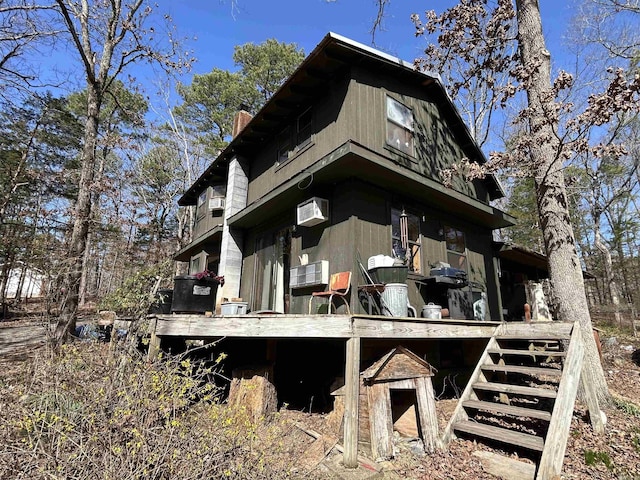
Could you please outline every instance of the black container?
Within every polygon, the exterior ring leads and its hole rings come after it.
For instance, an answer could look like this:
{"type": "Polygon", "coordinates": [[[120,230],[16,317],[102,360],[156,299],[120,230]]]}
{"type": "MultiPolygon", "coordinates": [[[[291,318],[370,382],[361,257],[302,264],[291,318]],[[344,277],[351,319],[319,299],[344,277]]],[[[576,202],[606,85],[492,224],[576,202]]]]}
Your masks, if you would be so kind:
{"type": "Polygon", "coordinates": [[[149,309],[149,313],[154,314],[167,314],[171,313],[171,309],[173,296],[173,289],[159,289],[156,293],[152,304],[149,309]]]}
{"type": "Polygon", "coordinates": [[[215,306],[216,294],[219,283],[218,281],[210,278],[205,278],[199,279],[194,276],[189,275],[187,276],[178,276],[174,277],[174,285],[173,296],[171,306],[171,312],[197,313],[212,312],[215,310],[215,306]]]}
{"type": "Polygon", "coordinates": [[[408,275],[408,266],[390,266],[388,267],[378,267],[370,269],[369,273],[373,281],[380,284],[393,283],[406,283],[408,275]]]}

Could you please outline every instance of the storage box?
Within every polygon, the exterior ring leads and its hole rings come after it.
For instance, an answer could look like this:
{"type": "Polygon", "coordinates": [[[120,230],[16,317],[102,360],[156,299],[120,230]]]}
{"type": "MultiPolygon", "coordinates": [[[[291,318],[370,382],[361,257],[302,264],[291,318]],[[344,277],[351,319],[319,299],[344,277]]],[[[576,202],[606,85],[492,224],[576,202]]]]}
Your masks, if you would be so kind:
{"type": "Polygon", "coordinates": [[[217,290],[219,282],[210,278],[206,278],[198,279],[196,276],[189,275],[174,277],[174,284],[173,295],[171,303],[171,312],[196,313],[200,313],[211,312],[215,310],[215,302],[217,290]]]}
{"type": "Polygon", "coordinates": [[[369,257],[367,267],[369,270],[380,267],[389,267],[394,265],[394,258],[386,255],[379,254],[374,256],[369,257]]]}
{"type": "Polygon", "coordinates": [[[429,271],[431,276],[443,276],[459,278],[466,278],[467,275],[465,271],[458,269],[450,267],[440,267],[438,268],[433,268],[429,271]]]}
{"type": "Polygon", "coordinates": [[[243,315],[247,313],[247,308],[248,302],[225,302],[221,304],[221,315],[243,315]]]}
{"type": "Polygon", "coordinates": [[[408,266],[392,266],[390,267],[378,267],[369,270],[370,275],[375,283],[387,284],[388,283],[405,283],[408,275],[408,266]]]}

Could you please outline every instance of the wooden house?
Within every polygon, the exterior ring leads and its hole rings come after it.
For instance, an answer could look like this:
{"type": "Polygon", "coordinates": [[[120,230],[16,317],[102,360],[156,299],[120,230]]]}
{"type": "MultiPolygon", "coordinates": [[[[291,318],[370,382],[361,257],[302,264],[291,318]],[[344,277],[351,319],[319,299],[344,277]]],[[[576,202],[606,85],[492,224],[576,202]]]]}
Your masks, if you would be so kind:
{"type": "MultiPolygon", "coordinates": [[[[330,32],[256,115],[240,114],[235,137],[179,201],[180,205],[196,207],[195,239],[174,257],[190,263],[190,274],[209,269],[226,277],[216,297],[246,300],[248,310],[229,315],[158,314],[152,319],[150,356],[170,339],[225,339],[216,345],[228,355],[225,364],[228,369],[248,367],[271,372],[279,402],[311,410],[331,408],[330,387],[338,377],[344,378],[344,465],[357,466],[360,389],[360,374],[398,344],[437,369],[439,375],[459,384],[471,406],[459,406],[453,423],[444,431],[447,442],[459,434],[474,434],[544,451],[545,433],[535,442],[487,428],[470,430],[472,410],[504,411],[482,400],[474,388],[536,396],[537,390],[498,382],[509,371],[535,375],[541,370],[527,365],[509,366],[530,354],[520,344],[540,340],[557,342],[575,337],[573,325],[502,324],[502,305],[497,254],[491,239],[493,230],[511,225],[511,218],[489,203],[503,195],[498,181],[492,176],[472,181],[454,179],[452,187],[444,187],[441,171],[464,158],[480,163],[486,161],[436,74],[416,71],[412,64],[330,32]],[[430,302],[447,305],[452,299],[462,304],[483,301],[481,319],[460,309],[456,315],[434,320],[408,315],[383,315],[371,310],[371,281],[366,274],[369,258],[381,255],[405,259],[407,300],[417,311],[430,302]],[[338,309],[310,310],[311,295],[326,290],[332,274],[352,272],[344,304],[335,302],[338,309]],[[464,274],[464,280],[447,274],[447,264],[464,274]],[[501,348],[498,336],[510,339],[515,346],[501,348]]],[[[560,471],[568,424],[550,422],[553,457],[544,461],[545,478],[560,471]]],[[[559,420],[569,418],[580,373],[579,368],[563,372],[558,397],[559,420]]],[[[571,340],[567,358],[580,361],[580,340],[571,340]]]]}
{"type": "MultiPolygon", "coordinates": [[[[363,264],[372,255],[397,253],[404,232],[410,303],[418,310],[428,302],[446,303],[447,279],[430,276],[431,269],[443,262],[467,272],[467,290],[477,298],[484,291],[488,301],[487,318],[500,319],[502,311],[491,231],[511,224],[509,217],[489,204],[503,193],[494,176],[471,182],[456,180],[451,188],[444,188],[440,171],[465,158],[481,163],[485,160],[436,74],[417,72],[413,65],[334,34],[328,34],[265,106],[244,127],[205,172],[178,201],[180,205],[196,205],[195,239],[174,257],[189,262],[191,274],[208,268],[225,275],[226,284],[218,293],[219,298],[243,297],[251,311],[273,311],[283,313],[305,313],[311,291],[322,289],[329,273],[352,271],[355,285],[368,283],[359,275],[358,254],[363,264]]],[[[365,312],[354,287],[350,300],[351,311],[365,312]]]]}

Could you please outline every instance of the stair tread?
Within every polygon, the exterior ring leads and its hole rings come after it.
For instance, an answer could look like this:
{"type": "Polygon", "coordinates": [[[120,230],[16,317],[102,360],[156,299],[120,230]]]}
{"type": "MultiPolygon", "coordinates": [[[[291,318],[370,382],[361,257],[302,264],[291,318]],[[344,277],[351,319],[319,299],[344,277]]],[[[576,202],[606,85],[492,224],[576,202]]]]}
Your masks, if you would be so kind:
{"type": "Polygon", "coordinates": [[[560,369],[553,368],[535,367],[512,365],[500,365],[486,364],[481,367],[483,371],[489,371],[509,373],[520,373],[530,375],[561,376],[562,372],[560,369]]]}
{"type": "Polygon", "coordinates": [[[556,398],[558,393],[554,390],[523,386],[490,382],[478,382],[473,385],[473,388],[482,390],[519,395],[533,396],[543,398],[556,398]]]}
{"type": "Polygon", "coordinates": [[[499,427],[479,423],[471,421],[462,421],[454,424],[454,430],[483,437],[533,450],[535,451],[542,452],[544,448],[544,440],[540,437],[499,427]]]}
{"type": "Polygon", "coordinates": [[[487,351],[491,354],[516,355],[533,356],[537,356],[544,357],[542,356],[553,357],[562,357],[566,356],[566,351],[554,351],[556,350],[548,351],[529,350],[521,349],[508,349],[496,348],[494,349],[490,349],[487,351]]]}
{"type": "Polygon", "coordinates": [[[490,412],[498,413],[502,413],[515,416],[534,418],[546,421],[550,421],[551,417],[551,413],[546,411],[523,407],[513,406],[499,403],[475,400],[468,400],[463,402],[464,407],[490,412]]]}
{"type": "Polygon", "coordinates": [[[534,342],[559,341],[571,339],[569,334],[546,333],[542,334],[532,333],[531,335],[511,334],[502,334],[495,337],[498,340],[518,340],[534,342]]]}

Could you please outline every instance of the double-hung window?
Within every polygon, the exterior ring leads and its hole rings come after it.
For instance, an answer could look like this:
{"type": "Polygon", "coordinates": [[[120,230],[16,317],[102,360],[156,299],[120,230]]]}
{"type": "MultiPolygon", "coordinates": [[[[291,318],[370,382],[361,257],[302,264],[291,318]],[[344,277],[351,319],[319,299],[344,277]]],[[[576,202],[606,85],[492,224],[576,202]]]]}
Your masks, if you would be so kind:
{"type": "Polygon", "coordinates": [[[310,108],[295,119],[295,123],[286,127],[277,138],[277,151],[276,166],[286,163],[291,157],[311,142],[312,132],[312,122],[313,116],[312,109],[310,108]]]}
{"type": "Polygon", "coordinates": [[[392,238],[392,246],[394,257],[405,260],[410,272],[421,273],[421,260],[420,249],[421,245],[420,226],[420,219],[417,215],[407,212],[403,209],[391,208],[392,238]]]}
{"type": "Polygon", "coordinates": [[[196,214],[196,219],[200,219],[205,216],[205,212],[207,211],[207,200],[208,188],[200,193],[198,197],[197,203],[196,214]]]}
{"type": "Polygon", "coordinates": [[[414,155],[414,126],[413,113],[411,109],[387,95],[386,100],[387,128],[387,144],[409,155],[414,155]]]}
{"type": "Polygon", "coordinates": [[[445,225],[444,231],[447,255],[447,261],[451,266],[451,267],[467,271],[467,258],[465,236],[463,232],[454,228],[445,225]]]}
{"type": "Polygon", "coordinates": [[[285,163],[289,157],[289,153],[291,149],[291,137],[290,128],[286,127],[280,134],[277,139],[277,165],[285,163]]]}
{"type": "Polygon", "coordinates": [[[297,130],[296,146],[299,148],[307,144],[311,140],[312,128],[312,112],[311,108],[310,108],[297,118],[296,130],[297,130]]]}

